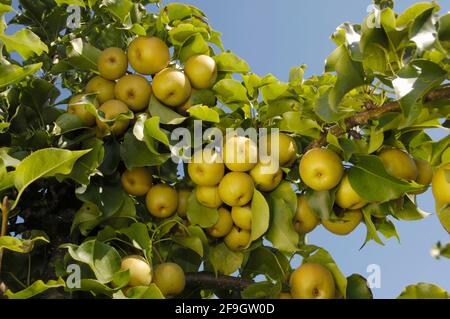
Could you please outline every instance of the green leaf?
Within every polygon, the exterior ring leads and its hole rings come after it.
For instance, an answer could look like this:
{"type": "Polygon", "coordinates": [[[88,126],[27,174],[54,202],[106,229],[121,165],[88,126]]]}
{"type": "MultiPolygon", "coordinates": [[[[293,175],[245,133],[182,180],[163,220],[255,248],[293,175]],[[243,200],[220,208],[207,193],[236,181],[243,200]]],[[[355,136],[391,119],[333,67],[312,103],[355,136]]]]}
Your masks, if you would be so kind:
{"type": "Polygon", "coordinates": [[[210,51],[210,49],[203,35],[198,33],[192,36],[185,42],[180,50],[179,54],[179,58],[182,62],[186,61],[192,56],[197,55],[201,55],[203,54],[208,55],[210,51]]]}
{"type": "Polygon", "coordinates": [[[77,196],[80,200],[84,202],[93,204],[99,208],[102,213],[102,217],[109,217],[117,213],[122,206],[126,198],[129,198],[120,185],[96,185],[92,183],[86,187],[83,193],[77,191],[77,196]]]}
{"type": "Polygon", "coordinates": [[[123,23],[124,23],[126,18],[130,13],[130,12],[133,7],[133,2],[129,0],[103,0],[102,2],[102,6],[105,6],[108,11],[115,16],[123,23]]]}
{"type": "Polygon", "coordinates": [[[88,236],[91,231],[100,223],[101,219],[101,213],[98,207],[91,203],[84,203],[76,213],[73,219],[71,227],[71,234],[78,227],[80,231],[83,236],[88,236]]]}
{"type": "Polygon", "coordinates": [[[14,203],[13,208],[17,205],[21,196],[26,188],[32,183],[38,179],[52,177],[58,174],[67,175],[71,172],[76,161],[81,157],[92,150],[74,151],[65,150],[63,149],[50,148],[38,150],[27,157],[16,167],[15,186],[19,192],[14,203]]]}
{"type": "Polygon", "coordinates": [[[258,275],[264,275],[273,280],[282,281],[288,278],[290,271],[290,265],[289,261],[286,256],[282,253],[277,251],[273,251],[268,247],[261,246],[251,251],[244,268],[242,271],[242,275],[246,277],[250,277],[254,278],[258,275]]]}
{"type": "Polygon", "coordinates": [[[258,282],[250,285],[241,292],[242,299],[276,299],[282,290],[282,286],[280,282],[262,281],[263,282],[258,282]]]}
{"type": "Polygon", "coordinates": [[[170,158],[170,154],[156,154],[149,150],[145,142],[139,141],[131,132],[125,133],[124,142],[120,145],[120,151],[121,157],[127,169],[131,169],[135,167],[153,166],[157,166],[162,164],[170,158]]]}
{"type": "Polygon", "coordinates": [[[28,29],[21,29],[12,35],[0,34],[0,39],[4,44],[9,53],[14,51],[20,54],[24,59],[28,59],[36,55],[40,55],[45,52],[48,53],[48,48],[46,44],[42,42],[38,36],[28,29]]]}
{"type": "Polygon", "coordinates": [[[186,248],[190,249],[195,252],[200,256],[203,257],[204,253],[203,244],[201,238],[195,235],[188,234],[187,236],[174,236],[173,241],[186,248]]]}
{"type": "Polygon", "coordinates": [[[73,5],[80,6],[84,8],[85,8],[85,5],[84,0],[55,0],[56,4],[59,6],[64,5],[62,4],[73,5]]]}
{"type": "Polygon", "coordinates": [[[188,200],[187,217],[189,221],[192,225],[198,225],[204,228],[212,227],[218,220],[219,216],[217,209],[208,208],[200,204],[197,199],[195,193],[195,189],[191,194],[188,200]]]}
{"type": "Polygon", "coordinates": [[[303,117],[300,112],[294,111],[289,111],[282,114],[282,119],[279,124],[279,129],[283,131],[295,133],[298,135],[308,136],[309,137],[316,138],[320,135],[321,129],[320,125],[314,120],[309,118],[303,117]]]}
{"type": "Polygon", "coordinates": [[[70,244],[64,245],[61,247],[67,248],[71,257],[77,261],[87,264],[95,274],[100,283],[109,283],[113,278],[114,274],[120,270],[121,259],[116,249],[104,243],[98,241],[94,239],[85,242],[79,246],[70,244]]]}
{"type": "Polygon", "coordinates": [[[159,117],[160,123],[164,124],[177,125],[183,122],[186,118],[172,110],[168,107],[159,102],[153,94],[150,100],[148,111],[154,117],[159,117]]]}
{"type": "Polygon", "coordinates": [[[187,110],[189,114],[197,119],[204,121],[216,123],[219,123],[220,121],[219,113],[213,109],[205,105],[194,105],[187,110]]]}
{"type": "Polygon", "coordinates": [[[29,75],[36,73],[42,67],[42,63],[38,63],[29,65],[22,67],[12,64],[4,64],[0,63],[0,88],[20,82],[22,80],[29,75]]]}
{"type": "Polygon", "coordinates": [[[71,41],[70,45],[67,49],[68,62],[74,67],[83,70],[98,72],[98,67],[97,62],[100,55],[101,51],[90,44],[83,41],[80,37],[71,41]]]}
{"type": "Polygon", "coordinates": [[[402,206],[398,208],[394,208],[393,216],[401,220],[408,220],[406,221],[419,220],[425,218],[431,215],[431,213],[426,212],[419,208],[409,196],[405,196],[404,198],[404,202],[402,206]]]}
{"type": "Polygon", "coordinates": [[[32,251],[34,247],[34,243],[38,241],[42,241],[49,244],[49,240],[46,238],[41,236],[30,239],[24,239],[15,237],[7,236],[0,236],[0,250],[2,249],[6,249],[12,251],[20,253],[28,253],[32,251]]]}
{"type": "Polygon", "coordinates": [[[160,290],[156,285],[156,284],[153,283],[148,286],[141,286],[129,288],[127,291],[127,297],[130,299],[165,299],[164,295],[162,294],[160,290]]]}
{"type": "Polygon", "coordinates": [[[219,101],[228,106],[233,110],[237,108],[235,104],[249,103],[246,90],[244,86],[238,81],[233,79],[222,79],[214,85],[213,89],[217,95],[219,101]]]}
{"type": "Polygon", "coordinates": [[[371,212],[371,206],[369,205],[362,209],[362,212],[365,224],[367,228],[367,232],[365,240],[361,248],[369,241],[373,239],[376,242],[381,245],[384,245],[383,241],[382,241],[378,235],[376,227],[372,219],[371,212]]]}
{"type": "Polygon", "coordinates": [[[144,126],[144,139],[146,134],[147,135],[160,142],[167,146],[169,145],[169,141],[168,137],[160,128],[160,118],[157,116],[153,116],[145,121],[144,126]]]}
{"type": "Polygon", "coordinates": [[[220,72],[237,73],[246,73],[250,72],[250,67],[246,61],[231,52],[223,52],[213,57],[216,62],[218,71],[220,72]]]}
{"type": "Polygon", "coordinates": [[[252,224],[250,242],[252,242],[259,238],[265,234],[269,226],[270,216],[270,212],[269,207],[263,195],[259,191],[255,189],[251,204],[252,218],[252,224]]]}
{"type": "Polygon", "coordinates": [[[318,217],[322,219],[328,220],[332,216],[334,215],[333,211],[333,207],[335,199],[335,191],[315,191],[308,189],[305,194],[308,204],[318,217]]]}
{"type": "Polygon", "coordinates": [[[436,285],[428,283],[419,283],[414,285],[410,285],[405,288],[397,298],[398,299],[449,299],[449,293],[444,289],[436,285]]]}
{"type": "Polygon", "coordinates": [[[244,254],[241,252],[236,252],[229,250],[223,242],[217,245],[210,247],[209,254],[209,260],[213,267],[216,274],[221,273],[227,275],[234,273],[241,265],[244,259],[244,254]]]}
{"type": "Polygon", "coordinates": [[[5,295],[10,299],[28,299],[37,295],[49,289],[65,287],[65,283],[63,279],[59,278],[58,280],[50,280],[46,283],[41,280],[36,281],[28,287],[20,291],[14,293],[10,290],[6,291],[5,295]]]}
{"type": "Polygon", "coordinates": [[[373,299],[373,295],[372,292],[368,286],[366,279],[362,276],[358,274],[352,274],[351,276],[347,277],[347,286],[346,293],[347,299],[373,299]]]}
{"type": "Polygon", "coordinates": [[[297,197],[291,187],[291,184],[287,182],[282,182],[269,196],[269,201],[271,216],[270,226],[266,234],[266,239],[270,241],[273,245],[276,248],[286,252],[294,252],[298,250],[299,235],[295,230],[293,221],[297,204],[297,197]]]}
{"type": "Polygon", "coordinates": [[[126,235],[130,239],[133,246],[138,249],[143,251],[146,255],[147,259],[151,257],[152,245],[151,240],[149,235],[149,231],[146,225],[142,223],[133,223],[131,226],[125,229],[121,229],[120,232],[126,235]]]}

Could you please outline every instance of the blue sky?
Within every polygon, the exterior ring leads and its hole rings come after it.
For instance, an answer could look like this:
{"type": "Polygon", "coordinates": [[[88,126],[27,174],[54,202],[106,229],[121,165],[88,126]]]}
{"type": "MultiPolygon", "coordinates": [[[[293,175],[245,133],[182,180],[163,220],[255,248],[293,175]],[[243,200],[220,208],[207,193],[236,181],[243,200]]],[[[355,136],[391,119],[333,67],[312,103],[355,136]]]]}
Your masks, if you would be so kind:
{"type": "MultiPolygon", "coordinates": [[[[179,0],[197,6],[206,13],[212,26],[223,34],[222,38],[225,48],[231,50],[249,62],[254,73],[261,75],[272,73],[280,79],[287,80],[290,68],[295,65],[308,64],[307,76],[323,73],[325,57],[335,48],[329,37],[338,25],[347,21],[359,24],[366,15],[370,0],[282,0],[179,0]]],[[[324,247],[332,254],[344,274],[359,273],[367,277],[367,265],[376,264],[381,267],[381,287],[373,290],[375,298],[389,298],[396,297],[406,285],[421,282],[430,282],[435,283],[450,291],[450,259],[436,260],[430,256],[430,249],[437,241],[448,242],[449,236],[440,225],[434,212],[434,203],[430,190],[419,198],[420,207],[426,211],[433,212],[433,215],[421,221],[411,222],[394,221],[401,239],[401,244],[394,239],[387,240],[384,247],[372,242],[368,244],[361,250],[359,249],[365,238],[365,226],[361,225],[349,236],[341,237],[330,234],[319,226],[308,238],[310,243],[324,247]]],[[[402,11],[415,2],[411,0],[397,1],[396,10],[402,11]]],[[[450,1],[440,1],[442,9],[440,13],[450,11],[450,1]]],[[[433,132],[433,136],[437,138],[443,137],[447,132],[433,132]]]]}

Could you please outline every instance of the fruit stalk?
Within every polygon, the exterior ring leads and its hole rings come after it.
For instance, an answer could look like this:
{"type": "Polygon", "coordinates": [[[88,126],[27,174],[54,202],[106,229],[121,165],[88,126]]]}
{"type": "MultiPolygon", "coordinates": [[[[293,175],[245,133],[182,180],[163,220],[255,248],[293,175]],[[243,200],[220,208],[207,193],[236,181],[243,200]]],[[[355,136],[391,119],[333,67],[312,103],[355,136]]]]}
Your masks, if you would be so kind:
{"type": "Polygon", "coordinates": [[[223,275],[216,275],[210,272],[191,272],[185,274],[186,278],[186,286],[196,286],[201,287],[204,289],[218,289],[216,288],[227,290],[242,290],[246,288],[254,282],[249,279],[235,277],[231,276],[223,275]]]}

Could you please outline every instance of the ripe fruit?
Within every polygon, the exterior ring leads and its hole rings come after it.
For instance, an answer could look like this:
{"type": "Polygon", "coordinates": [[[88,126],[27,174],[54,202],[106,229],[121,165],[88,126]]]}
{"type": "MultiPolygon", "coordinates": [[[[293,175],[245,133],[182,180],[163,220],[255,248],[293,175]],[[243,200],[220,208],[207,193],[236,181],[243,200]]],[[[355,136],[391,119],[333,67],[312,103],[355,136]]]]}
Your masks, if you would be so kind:
{"type": "MultiPolygon", "coordinates": [[[[120,114],[130,112],[126,104],[118,100],[109,100],[101,105],[98,110],[104,113],[104,118],[107,120],[112,120],[118,117],[120,114]]],[[[97,119],[97,126],[104,131],[110,130],[115,136],[120,135],[125,132],[129,124],[129,119],[117,119],[111,126],[97,119]]]]}
{"type": "Polygon", "coordinates": [[[343,167],[341,160],[337,154],[330,150],[322,148],[315,148],[308,151],[301,159],[299,167],[299,171],[302,181],[309,187],[315,190],[319,191],[332,189],[338,184],[342,177],[343,173],[343,167]]]}
{"type": "Polygon", "coordinates": [[[178,196],[177,192],[173,188],[166,184],[159,184],[150,188],[150,189],[146,196],[146,206],[150,214],[158,218],[166,218],[174,214],[177,208],[178,202],[178,196]]]}
{"type": "MultiPolygon", "coordinates": [[[[293,138],[283,133],[278,133],[278,158],[280,166],[289,166],[295,161],[298,149],[296,144],[293,138]]],[[[272,135],[267,136],[267,149],[268,155],[272,155],[275,150],[276,149],[272,150],[272,138],[274,139],[276,138],[275,134],[270,134],[272,135]]],[[[275,149],[275,144],[274,147],[275,149]]]]}
{"type": "Polygon", "coordinates": [[[196,197],[199,203],[204,206],[210,208],[217,208],[221,206],[222,205],[222,201],[220,198],[218,191],[218,187],[216,186],[197,186],[196,191],[196,197]]]}
{"type": "Polygon", "coordinates": [[[128,285],[132,287],[139,286],[147,286],[151,284],[152,278],[152,271],[151,267],[148,263],[143,257],[135,255],[129,255],[131,256],[124,257],[121,262],[121,271],[128,270],[129,272],[129,281],[128,285]]]}
{"type": "Polygon", "coordinates": [[[300,194],[297,198],[297,207],[294,219],[294,227],[299,234],[305,234],[310,232],[320,223],[320,219],[318,217],[313,211],[309,205],[305,197],[300,194]]]}
{"type": "Polygon", "coordinates": [[[165,43],[160,39],[156,37],[138,37],[131,42],[128,48],[128,59],[133,69],[140,74],[148,75],[156,73],[167,67],[170,61],[170,54],[169,49],[165,43]]]}
{"type": "Polygon", "coordinates": [[[429,162],[421,159],[415,158],[414,160],[418,170],[418,175],[416,179],[416,182],[423,185],[428,185],[431,183],[433,175],[433,171],[431,166],[429,162]]]}
{"type": "Polygon", "coordinates": [[[142,76],[132,74],[134,75],[127,75],[123,77],[117,82],[114,90],[116,98],[122,101],[128,105],[130,109],[136,112],[141,111],[147,107],[149,102],[152,90],[149,82],[142,76]]]}
{"type": "Polygon", "coordinates": [[[251,230],[252,222],[252,212],[251,207],[247,205],[248,206],[238,207],[239,206],[232,207],[231,214],[232,219],[235,225],[240,228],[246,230],[251,230]]]}
{"type": "Polygon", "coordinates": [[[418,175],[418,170],[416,165],[414,161],[409,154],[399,149],[393,148],[386,148],[381,151],[378,155],[384,166],[387,172],[391,175],[397,178],[412,181],[416,179],[418,175]]]}
{"type": "Polygon", "coordinates": [[[127,57],[125,53],[122,49],[115,47],[111,47],[103,50],[99,57],[98,62],[98,69],[102,77],[109,80],[115,80],[121,77],[125,74],[128,67],[128,62],[127,57]]]}
{"type": "Polygon", "coordinates": [[[199,151],[194,154],[191,161],[188,165],[188,174],[194,183],[200,186],[213,186],[218,185],[224,175],[225,169],[219,154],[208,150],[203,151],[199,151]]]}
{"type": "Polygon", "coordinates": [[[354,210],[350,211],[346,211],[336,220],[322,220],[323,226],[329,231],[337,235],[346,235],[350,233],[358,226],[362,219],[362,214],[360,210],[354,210]]]}
{"type": "Polygon", "coordinates": [[[87,105],[82,102],[83,98],[83,95],[79,94],[74,96],[70,99],[68,104],[67,111],[69,113],[77,116],[83,121],[84,125],[89,126],[93,126],[95,123],[95,116],[88,112],[85,107],[87,105]]]}
{"type": "Polygon", "coordinates": [[[367,204],[367,202],[359,196],[359,194],[353,189],[351,185],[347,173],[342,179],[338,187],[335,200],[337,205],[341,207],[341,208],[353,210],[361,208],[367,204]]]}
{"type": "Polygon", "coordinates": [[[217,67],[216,63],[213,58],[206,55],[197,55],[189,58],[184,66],[184,70],[190,81],[193,87],[197,89],[207,89],[213,86],[216,81],[217,77],[217,67]]]}
{"type": "Polygon", "coordinates": [[[183,72],[172,68],[166,68],[158,73],[154,78],[152,84],[153,92],[156,97],[163,103],[168,106],[175,107],[179,106],[186,102],[189,98],[191,94],[191,85],[188,79],[183,72]]]}
{"type": "Polygon", "coordinates": [[[216,224],[211,227],[207,229],[208,234],[213,237],[216,238],[224,237],[225,236],[230,232],[233,227],[233,221],[230,213],[227,209],[222,207],[218,209],[218,214],[219,216],[217,221],[216,224]]]}
{"type": "Polygon", "coordinates": [[[221,181],[218,188],[219,195],[223,202],[229,206],[243,206],[247,204],[251,199],[253,195],[254,190],[254,186],[252,178],[248,174],[240,172],[230,172],[225,175],[221,181]]]}
{"type": "Polygon", "coordinates": [[[185,275],[183,269],[179,265],[174,263],[169,262],[157,265],[154,270],[154,276],[153,281],[160,290],[165,297],[169,297],[179,295],[184,290],[185,286],[185,275]]]}
{"type": "Polygon", "coordinates": [[[186,217],[188,204],[188,200],[191,194],[191,190],[186,188],[185,188],[178,190],[178,201],[177,212],[180,217],[186,217]]]}
{"type": "Polygon", "coordinates": [[[234,251],[238,251],[242,250],[249,244],[250,240],[250,231],[238,228],[239,227],[233,226],[230,232],[225,236],[224,241],[224,242],[229,249],[234,251]]]}
{"type": "Polygon", "coordinates": [[[291,294],[294,299],[332,299],[335,295],[335,284],[333,276],[329,270],[320,264],[314,263],[305,263],[298,268],[291,274],[290,281],[291,294]]]}
{"type": "Polygon", "coordinates": [[[177,107],[177,112],[181,114],[187,114],[188,110],[193,106],[193,94],[198,91],[197,90],[193,88],[191,90],[191,95],[187,101],[183,104],[177,107]]]}
{"type": "Polygon", "coordinates": [[[252,170],[251,168],[250,174],[254,181],[256,188],[262,191],[269,192],[273,190],[278,186],[281,181],[283,176],[283,172],[279,167],[277,168],[278,164],[271,161],[272,162],[266,163],[259,162],[252,170]]]}
{"type": "Polygon", "coordinates": [[[128,194],[135,196],[143,196],[148,192],[152,185],[152,176],[146,168],[142,167],[136,167],[124,172],[121,177],[121,182],[123,187],[128,194]]]}
{"type": "Polygon", "coordinates": [[[95,76],[88,82],[85,89],[86,93],[97,93],[96,97],[98,102],[102,104],[106,102],[115,98],[114,90],[115,82],[105,79],[99,76],[95,76]]]}
{"type": "Polygon", "coordinates": [[[432,179],[432,190],[434,197],[437,202],[442,203],[441,207],[442,206],[450,203],[450,163],[447,163],[437,169],[432,179]]]}
{"type": "Polygon", "coordinates": [[[222,157],[226,167],[232,171],[241,172],[249,171],[257,165],[258,152],[256,144],[250,139],[246,137],[242,136],[232,136],[226,138],[222,151],[223,152],[222,157]]]}

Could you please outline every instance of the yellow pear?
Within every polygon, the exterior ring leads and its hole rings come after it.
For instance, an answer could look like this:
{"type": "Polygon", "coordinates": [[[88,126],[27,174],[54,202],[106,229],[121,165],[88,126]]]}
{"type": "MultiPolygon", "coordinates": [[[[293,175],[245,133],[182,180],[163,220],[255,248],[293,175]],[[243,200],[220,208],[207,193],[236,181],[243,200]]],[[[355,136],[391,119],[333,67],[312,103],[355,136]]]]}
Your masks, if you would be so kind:
{"type": "Polygon", "coordinates": [[[69,113],[77,116],[83,121],[84,125],[88,126],[92,126],[94,125],[96,121],[95,116],[90,113],[86,110],[86,104],[82,103],[83,97],[82,93],[78,95],[72,96],[69,101],[67,111],[69,113]]]}
{"type": "Polygon", "coordinates": [[[308,204],[308,203],[304,195],[298,195],[297,198],[297,206],[295,215],[294,220],[294,227],[299,234],[305,234],[310,232],[315,229],[316,226],[320,223],[320,219],[314,212],[308,204]]]}
{"type": "Polygon", "coordinates": [[[129,256],[125,257],[121,260],[121,271],[129,270],[129,281],[128,285],[132,287],[139,286],[147,286],[151,284],[152,278],[152,268],[144,258],[140,256],[134,255],[129,256]]]}
{"type": "Polygon", "coordinates": [[[213,58],[206,55],[196,55],[189,58],[185,64],[184,70],[190,81],[192,86],[197,89],[207,89],[212,87],[216,81],[217,77],[217,67],[216,63],[213,58]]]}
{"type": "MultiPolygon", "coordinates": [[[[101,105],[98,110],[104,113],[104,118],[108,120],[112,120],[116,118],[121,114],[129,112],[129,110],[126,104],[118,100],[109,100],[101,105]]],[[[116,136],[120,135],[125,132],[128,127],[130,120],[128,119],[116,119],[112,126],[108,126],[108,124],[104,123],[97,118],[97,126],[101,129],[105,131],[109,130],[116,136]]]]}
{"type": "Polygon", "coordinates": [[[162,40],[157,37],[138,37],[131,42],[128,48],[128,60],[133,69],[138,73],[146,75],[155,74],[168,66],[170,59],[170,54],[168,46],[162,40]]]}
{"type": "MultiPolygon", "coordinates": [[[[298,148],[296,143],[293,138],[288,135],[284,133],[278,133],[278,158],[280,166],[289,166],[295,161],[297,154],[298,148]]],[[[277,134],[273,133],[267,137],[267,149],[268,155],[272,155],[275,150],[271,149],[276,147],[271,145],[276,143],[274,142],[277,134]]]]}
{"type": "Polygon", "coordinates": [[[183,292],[185,285],[185,275],[183,269],[179,265],[175,263],[168,262],[157,265],[154,270],[154,275],[153,282],[160,290],[165,297],[171,297],[176,296],[183,292]]]}
{"type": "Polygon", "coordinates": [[[87,84],[85,90],[86,93],[97,93],[96,97],[98,102],[102,104],[106,102],[115,98],[114,90],[115,86],[115,82],[105,79],[99,76],[94,76],[87,84]]]}
{"type": "Polygon", "coordinates": [[[222,207],[218,209],[218,219],[216,223],[211,227],[207,229],[207,233],[211,236],[215,238],[220,238],[225,236],[230,232],[233,227],[233,221],[230,213],[226,208],[222,207]]]}
{"type": "Polygon", "coordinates": [[[249,244],[250,240],[250,231],[238,228],[239,227],[233,226],[231,230],[224,238],[224,242],[229,249],[235,251],[240,251],[242,250],[249,244]]]}
{"type": "Polygon", "coordinates": [[[218,153],[208,150],[199,151],[194,154],[191,160],[188,164],[188,174],[192,181],[196,184],[200,186],[213,186],[218,185],[224,175],[225,169],[224,165],[220,156],[218,153]]]}
{"type": "Polygon", "coordinates": [[[282,170],[278,167],[278,164],[271,161],[269,163],[265,163],[259,162],[255,167],[250,170],[250,175],[253,179],[256,188],[260,190],[265,192],[269,192],[275,189],[280,183],[282,179],[283,175],[282,170]]]}
{"type": "Polygon", "coordinates": [[[304,263],[291,274],[290,281],[291,294],[293,299],[333,299],[335,295],[335,284],[333,276],[329,270],[320,264],[314,263],[304,263]]]}
{"type": "Polygon", "coordinates": [[[344,169],[341,160],[337,154],[330,150],[323,148],[315,148],[306,152],[301,159],[299,166],[299,171],[302,181],[309,187],[318,191],[329,190],[335,187],[340,181],[342,177],[344,169]]]}
{"type": "Polygon", "coordinates": [[[191,190],[187,188],[182,188],[178,190],[178,201],[177,212],[180,217],[186,217],[187,213],[188,204],[188,200],[191,194],[191,190]]]}
{"type": "Polygon", "coordinates": [[[191,93],[191,85],[188,78],[186,77],[184,73],[180,71],[173,68],[166,68],[158,73],[154,78],[152,83],[153,93],[156,97],[160,101],[166,105],[172,107],[176,107],[181,105],[187,101],[190,97],[191,93]]]}
{"type": "Polygon", "coordinates": [[[340,183],[337,190],[336,194],[335,201],[337,205],[344,209],[348,209],[352,210],[359,209],[365,206],[367,203],[353,188],[350,183],[349,178],[347,174],[345,174],[340,183]]]}
{"type": "Polygon", "coordinates": [[[439,167],[435,172],[432,179],[432,192],[434,197],[436,201],[442,204],[441,206],[445,205],[450,203],[450,162],[439,167]]]}
{"type": "Polygon", "coordinates": [[[257,145],[250,139],[246,137],[234,135],[230,137],[226,136],[225,142],[222,149],[222,157],[226,167],[232,171],[239,172],[244,172],[250,170],[257,165],[258,153],[257,145]]]}
{"type": "Polygon", "coordinates": [[[126,72],[128,67],[128,62],[127,57],[125,53],[122,49],[115,47],[111,47],[103,50],[99,57],[98,62],[98,69],[101,76],[106,79],[110,80],[114,80],[118,79],[123,76],[126,72]]]}
{"type": "Polygon", "coordinates": [[[142,167],[135,167],[130,170],[126,170],[121,177],[121,182],[123,187],[128,194],[135,196],[143,196],[148,192],[152,185],[152,176],[146,168],[142,167]]]}
{"type": "Polygon", "coordinates": [[[252,178],[248,174],[241,172],[231,172],[226,174],[220,182],[218,190],[219,191],[219,195],[223,202],[229,206],[244,206],[252,199],[254,190],[254,186],[252,178]]]}
{"type": "Polygon", "coordinates": [[[178,204],[178,195],[175,189],[166,184],[159,184],[150,188],[150,189],[146,196],[146,206],[150,214],[158,218],[166,218],[172,216],[175,212],[177,208],[178,204]]]}
{"type": "Polygon", "coordinates": [[[248,206],[241,206],[243,207],[236,206],[232,207],[231,214],[232,219],[235,225],[240,228],[246,230],[251,230],[252,222],[252,210],[250,205],[246,205],[248,206]]]}
{"type": "Polygon", "coordinates": [[[416,179],[418,175],[418,170],[416,164],[410,155],[403,151],[399,149],[393,148],[385,148],[378,155],[384,166],[387,172],[391,175],[397,178],[412,181],[416,179]]]}
{"type": "Polygon", "coordinates": [[[137,112],[141,111],[148,107],[149,102],[150,98],[152,92],[150,84],[147,79],[139,75],[134,74],[130,75],[127,75],[123,77],[116,83],[115,90],[114,89],[116,98],[127,104],[132,111],[137,112]]]}
{"type": "Polygon", "coordinates": [[[329,231],[337,235],[346,235],[351,233],[360,223],[362,219],[362,214],[360,210],[353,210],[351,211],[346,211],[341,215],[339,216],[337,220],[327,220],[323,219],[322,222],[323,226],[329,231]]]}
{"type": "Polygon", "coordinates": [[[191,95],[187,101],[183,104],[177,107],[177,112],[181,114],[186,115],[187,114],[189,109],[193,106],[193,94],[199,90],[195,90],[197,89],[192,88],[191,91],[191,95]]]}
{"type": "Polygon", "coordinates": [[[199,203],[204,206],[210,208],[217,208],[221,206],[222,205],[222,201],[219,195],[217,186],[197,186],[196,191],[196,197],[199,203]]]}

